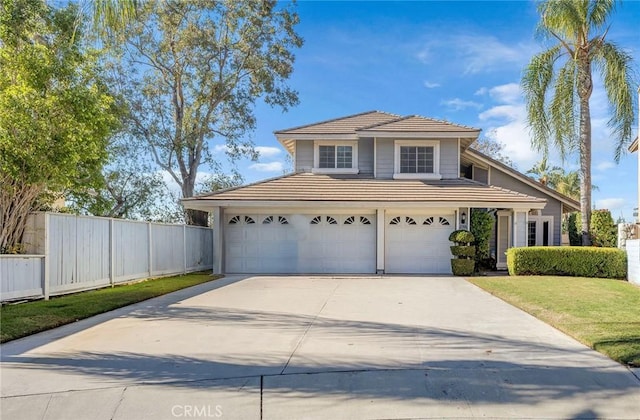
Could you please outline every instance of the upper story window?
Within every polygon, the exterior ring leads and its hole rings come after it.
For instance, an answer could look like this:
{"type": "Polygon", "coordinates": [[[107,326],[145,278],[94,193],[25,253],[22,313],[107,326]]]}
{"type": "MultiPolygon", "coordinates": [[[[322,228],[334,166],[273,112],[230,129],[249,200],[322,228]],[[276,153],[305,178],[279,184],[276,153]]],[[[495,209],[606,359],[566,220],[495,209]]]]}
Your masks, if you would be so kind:
{"type": "Polygon", "coordinates": [[[313,172],[318,173],[358,173],[357,162],[357,142],[341,141],[336,142],[316,141],[314,144],[314,165],[313,172]]]}
{"type": "Polygon", "coordinates": [[[442,179],[439,170],[439,163],[440,159],[439,152],[439,142],[435,141],[395,141],[395,159],[394,178],[425,179],[442,179]]]}

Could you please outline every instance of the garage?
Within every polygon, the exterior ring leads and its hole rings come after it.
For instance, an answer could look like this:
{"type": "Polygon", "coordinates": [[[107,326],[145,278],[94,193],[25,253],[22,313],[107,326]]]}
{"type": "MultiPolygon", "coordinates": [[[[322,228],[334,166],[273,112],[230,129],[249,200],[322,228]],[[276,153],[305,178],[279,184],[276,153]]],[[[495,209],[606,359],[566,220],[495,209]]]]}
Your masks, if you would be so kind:
{"type": "Polygon", "coordinates": [[[446,274],[451,273],[450,262],[451,257],[448,236],[455,230],[454,213],[449,214],[427,215],[391,215],[386,217],[385,236],[385,272],[390,273],[429,273],[446,274]]]}
{"type": "Polygon", "coordinates": [[[374,273],[376,262],[376,235],[375,218],[373,214],[270,214],[266,215],[248,214],[227,214],[225,218],[224,233],[226,273],[374,273]]]}

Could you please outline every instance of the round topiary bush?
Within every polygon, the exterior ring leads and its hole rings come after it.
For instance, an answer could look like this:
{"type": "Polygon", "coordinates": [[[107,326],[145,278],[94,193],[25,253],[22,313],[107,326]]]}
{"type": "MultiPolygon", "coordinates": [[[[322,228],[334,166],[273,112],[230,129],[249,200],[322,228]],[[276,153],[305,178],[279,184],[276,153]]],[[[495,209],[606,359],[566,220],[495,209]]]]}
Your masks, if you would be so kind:
{"type": "Polygon", "coordinates": [[[457,230],[452,232],[449,237],[449,241],[453,242],[457,245],[467,245],[471,243],[475,240],[474,235],[470,232],[466,230],[457,230]]]}
{"type": "Polygon", "coordinates": [[[452,255],[456,257],[463,258],[469,258],[474,257],[475,253],[475,247],[471,246],[465,246],[455,245],[450,247],[452,255]]]}

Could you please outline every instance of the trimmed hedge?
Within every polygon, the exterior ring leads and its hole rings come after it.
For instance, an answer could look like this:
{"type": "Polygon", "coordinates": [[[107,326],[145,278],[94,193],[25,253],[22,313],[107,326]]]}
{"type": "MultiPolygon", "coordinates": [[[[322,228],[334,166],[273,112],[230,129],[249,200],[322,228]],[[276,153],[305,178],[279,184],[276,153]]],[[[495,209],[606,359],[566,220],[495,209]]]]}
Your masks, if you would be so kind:
{"type": "Polygon", "coordinates": [[[475,261],[472,259],[452,259],[451,261],[452,273],[457,276],[469,276],[473,274],[475,265],[475,261]]]}
{"type": "Polygon", "coordinates": [[[585,247],[565,247],[532,247],[512,248],[507,251],[507,264],[510,275],[564,275],[568,276],[625,279],[627,275],[627,259],[625,251],[615,248],[585,247]]]}

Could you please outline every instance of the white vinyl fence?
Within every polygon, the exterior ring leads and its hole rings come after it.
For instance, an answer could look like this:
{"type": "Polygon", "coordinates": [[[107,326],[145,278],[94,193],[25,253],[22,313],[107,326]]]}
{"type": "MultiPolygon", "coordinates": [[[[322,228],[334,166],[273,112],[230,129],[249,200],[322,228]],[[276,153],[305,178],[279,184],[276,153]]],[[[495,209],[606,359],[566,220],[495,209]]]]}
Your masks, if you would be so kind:
{"type": "Polygon", "coordinates": [[[640,286],[640,239],[634,239],[632,240],[626,240],[626,247],[627,257],[628,271],[627,278],[629,282],[633,283],[640,286]]]}
{"type": "Polygon", "coordinates": [[[50,296],[97,288],[149,277],[185,273],[213,268],[213,234],[210,228],[144,222],[53,213],[35,213],[30,216],[23,240],[29,255],[0,255],[0,292],[2,301],[50,296]]]}

